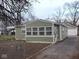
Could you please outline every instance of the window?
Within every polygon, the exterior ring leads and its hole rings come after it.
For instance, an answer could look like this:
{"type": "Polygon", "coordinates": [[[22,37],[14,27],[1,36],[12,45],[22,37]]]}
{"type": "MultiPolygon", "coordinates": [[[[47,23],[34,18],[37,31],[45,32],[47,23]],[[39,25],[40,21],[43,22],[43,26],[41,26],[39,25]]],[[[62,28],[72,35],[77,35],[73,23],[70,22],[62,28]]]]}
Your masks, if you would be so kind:
{"type": "Polygon", "coordinates": [[[46,31],[52,31],[52,27],[46,27],[46,31]]]}
{"type": "Polygon", "coordinates": [[[27,35],[31,35],[31,32],[27,32],[27,35]]]}
{"type": "Polygon", "coordinates": [[[33,32],[33,35],[37,35],[37,32],[33,32]]]}
{"type": "Polygon", "coordinates": [[[26,30],[27,32],[31,32],[31,28],[27,28],[26,30]]]}
{"type": "Polygon", "coordinates": [[[39,35],[44,35],[44,32],[39,32],[39,35]]]}
{"type": "Polygon", "coordinates": [[[25,30],[22,30],[22,33],[25,33],[25,30]]]}
{"type": "Polygon", "coordinates": [[[31,28],[27,28],[26,31],[27,31],[27,35],[31,35],[31,28]]]}
{"type": "Polygon", "coordinates": [[[37,28],[33,28],[33,31],[37,31],[37,28]]]}
{"type": "Polygon", "coordinates": [[[52,35],[52,32],[46,32],[46,35],[52,35]]]}
{"type": "Polygon", "coordinates": [[[44,35],[44,27],[40,27],[39,30],[39,35],[44,35]]]}
{"type": "Polygon", "coordinates": [[[39,30],[40,31],[44,31],[44,27],[40,27],[39,30]]]}
{"type": "Polygon", "coordinates": [[[46,27],[46,35],[52,35],[52,27],[46,27]]]}
{"type": "Polygon", "coordinates": [[[33,28],[33,35],[37,35],[38,34],[37,29],[38,28],[33,28]]]}

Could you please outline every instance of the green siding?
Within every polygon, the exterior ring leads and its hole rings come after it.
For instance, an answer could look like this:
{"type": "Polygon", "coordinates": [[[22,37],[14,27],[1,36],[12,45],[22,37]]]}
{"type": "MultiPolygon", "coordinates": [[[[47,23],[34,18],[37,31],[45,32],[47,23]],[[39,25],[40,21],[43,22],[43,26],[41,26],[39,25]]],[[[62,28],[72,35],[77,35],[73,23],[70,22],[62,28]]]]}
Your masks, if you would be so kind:
{"type": "Polygon", "coordinates": [[[57,41],[61,40],[59,38],[60,36],[59,31],[60,29],[58,25],[54,25],[54,33],[55,37],[53,38],[57,39],[57,41]]]}
{"type": "Polygon", "coordinates": [[[37,41],[48,42],[53,42],[53,37],[26,37],[26,41],[37,41]]]}
{"type": "Polygon", "coordinates": [[[62,39],[66,38],[67,36],[67,28],[62,26],[61,29],[61,33],[62,39]]]}
{"type": "Polygon", "coordinates": [[[16,40],[21,40],[25,39],[25,33],[22,33],[22,32],[21,28],[16,28],[16,34],[15,32],[16,40]]]}
{"type": "Polygon", "coordinates": [[[38,37],[40,36],[36,37],[31,37],[33,36],[29,37],[26,37],[25,39],[25,33],[22,32],[21,28],[16,28],[16,34],[15,32],[16,38],[17,40],[21,40],[26,39],[27,43],[28,41],[33,42],[31,41],[35,42],[33,41],[45,42],[49,42],[58,41],[65,38],[67,35],[67,28],[61,25],[61,27],[58,26],[60,25],[55,25],[50,22],[45,21],[41,21],[37,20],[38,21],[28,22],[26,23],[26,27],[41,27],[54,26],[53,31],[54,29],[54,40],[53,37],[38,37]],[[64,32],[63,30],[64,27],[64,32]],[[61,39],[60,40],[60,38],[61,38],[61,39]]]}

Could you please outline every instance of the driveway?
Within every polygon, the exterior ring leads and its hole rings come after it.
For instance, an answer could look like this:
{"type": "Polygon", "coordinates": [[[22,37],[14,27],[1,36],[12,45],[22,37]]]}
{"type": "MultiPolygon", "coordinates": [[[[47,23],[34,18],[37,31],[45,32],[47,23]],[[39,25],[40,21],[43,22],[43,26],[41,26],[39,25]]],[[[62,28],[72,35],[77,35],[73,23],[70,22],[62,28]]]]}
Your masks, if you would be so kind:
{"type": "MultiPolygon", "coordinates": [[[[61,42],[59,42],[55,44],[54,45],[52,44],[52,45],[50,45],[49,47],[42,51],[40,52],[39,53],[33,56],[30,58],[29,59],[79,59],[79,38],[78,37],[69,37],[67,38],[61,42]]],[[[28,59],[28,58],[27,59],[28,59]]]]}

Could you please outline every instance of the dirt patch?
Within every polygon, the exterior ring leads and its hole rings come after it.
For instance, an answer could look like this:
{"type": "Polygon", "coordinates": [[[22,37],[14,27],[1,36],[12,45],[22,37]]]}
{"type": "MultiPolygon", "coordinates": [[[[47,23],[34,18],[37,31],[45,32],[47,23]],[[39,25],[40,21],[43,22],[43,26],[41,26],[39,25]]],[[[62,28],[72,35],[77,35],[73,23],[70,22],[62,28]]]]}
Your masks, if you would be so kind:
{"type": "Polygon", "coordinates": [[[49,45],[50,44],[42,43],[26,43],[25,47],[26,46],[25,50],[26,48],[26,57],[27,57],[31,56],[45,47],[49,45]]]}
{"type": "Polygon", "coordinates": [[[73,54],[71,59],[79,59],[79,52],[73,54]]]}
{"type": "Polygon", "coordinates": [[[30,56],[34,54],[39,51],[45,47],[49,45],[50,44],[46,44],[36,43],[27,43],[24,41],[0,41],[0,59],[25,59],[30,56]]]}

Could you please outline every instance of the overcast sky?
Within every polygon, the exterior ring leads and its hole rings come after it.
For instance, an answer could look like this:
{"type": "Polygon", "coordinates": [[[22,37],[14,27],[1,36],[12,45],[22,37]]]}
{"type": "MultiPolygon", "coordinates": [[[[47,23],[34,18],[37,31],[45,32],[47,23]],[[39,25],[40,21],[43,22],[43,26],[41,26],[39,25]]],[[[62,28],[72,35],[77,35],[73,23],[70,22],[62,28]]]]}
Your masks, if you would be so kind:
{"type": "MultiPolygon", "coordinates": [[[[53,13],[54,13],[57,8],[59,8],[63,7],[63,5],[67,2],[72,3],[70,2],[76,1],[78,0],[36,0],[40,2],[40,3],[37,2],[33,4],[33,14],[38,18],[44,18],[42,19],[46,18],[51,17],[53,13]]],[[[26,14],[24,17],[26,18],[26,14]]],[[[1,2],[1,0],[0,0],[0,4],[1,2]]]]}
{"type": "Polygon", "coordinates": [[[47,18],[51,16],[52,16],[53,12],[55,12],[55,9],[58,8],[63,7],[63,5],[67,2],[71,3],[72,2],[77,0],[39,0],[40,3],[34,3],[33,7],[34,5],[34,9],[32,10],[34,10],[33,14],[37,17],[40,18],[44,18],[42,19],[47,18]]]}

